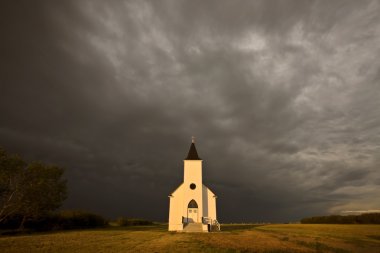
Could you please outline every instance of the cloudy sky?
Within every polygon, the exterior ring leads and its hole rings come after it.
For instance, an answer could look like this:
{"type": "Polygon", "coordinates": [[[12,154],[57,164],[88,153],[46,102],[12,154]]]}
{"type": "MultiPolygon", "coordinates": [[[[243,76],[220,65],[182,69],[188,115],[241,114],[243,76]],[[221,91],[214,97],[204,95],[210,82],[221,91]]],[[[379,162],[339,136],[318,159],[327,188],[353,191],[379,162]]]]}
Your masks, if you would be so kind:
{"type": "Polygon", "coordinates": [[[183,180],[183,162],[194,134],[198,152],[203,161],[204,183],[218,195],[218,217],[221,222],[244,221],[289,221],[308,216],[380,208],[380,1],[267,1],[89,1],[6,1],[0,3],[0,146],[29,160],[41,160],[65,167],[70,192],[64,208],[89,210],[109,217],[126,216],[165,221],[168,216],[168,196],[183,180]]]}

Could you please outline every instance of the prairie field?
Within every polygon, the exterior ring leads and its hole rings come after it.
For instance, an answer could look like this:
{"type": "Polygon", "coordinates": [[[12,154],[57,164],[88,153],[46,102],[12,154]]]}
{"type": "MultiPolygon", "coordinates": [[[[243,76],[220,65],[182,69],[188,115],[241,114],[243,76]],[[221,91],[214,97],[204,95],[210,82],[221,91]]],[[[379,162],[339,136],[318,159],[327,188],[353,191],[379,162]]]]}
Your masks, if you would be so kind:
{"type": "Polygon", "coordinates": [[[27,235],[5,236],[0,236],[0,252],[4,253],[37,252],[157,252],[265,252],[269,253],[292,252],[329,252],[344,253],[348,252],[371,253],[380,253],[380,225],[322,225],[290,224],[268,225],[236,225],[222,225],[222,231],[211,233],[185,233],[167,232],[167,225],[162,225],[131,227],[111,227],[102,229],[67,231],[63,231],[47,233],[36,233],[27,235]]]}

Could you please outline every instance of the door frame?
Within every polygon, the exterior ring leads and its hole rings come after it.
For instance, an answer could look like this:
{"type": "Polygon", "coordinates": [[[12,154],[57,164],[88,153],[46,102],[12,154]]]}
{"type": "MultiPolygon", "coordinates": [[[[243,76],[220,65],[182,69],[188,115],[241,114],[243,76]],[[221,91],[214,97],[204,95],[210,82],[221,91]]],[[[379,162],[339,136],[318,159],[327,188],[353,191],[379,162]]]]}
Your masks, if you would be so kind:
{"type": "Polygon", "coordinates": [[[198,208],[187,208],[187,219],[188,223],[196,223],[199,221],[199,215],[198,208]],[[192,220],[191,222],[189,220],[189,216],[192,220]],[[196,212],[193,211],[197,210],[196,211],[196,212]],[[191,213],[191,215],[188,214],[191,213]],[[196,213],[196,215],[193,214],[196,213]],[[194,217],[195,216],[197,217],[194,217]]]}

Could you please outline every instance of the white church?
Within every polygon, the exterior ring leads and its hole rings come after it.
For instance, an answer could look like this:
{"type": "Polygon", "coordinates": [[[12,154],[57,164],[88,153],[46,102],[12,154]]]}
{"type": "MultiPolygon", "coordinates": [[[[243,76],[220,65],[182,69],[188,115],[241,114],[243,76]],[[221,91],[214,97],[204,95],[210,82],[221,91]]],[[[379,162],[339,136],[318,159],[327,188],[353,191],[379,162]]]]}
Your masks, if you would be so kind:
{"type": "Polygon", "coordinates": [[[197,152],[193,137],[189,152],[184,162],[184,179],[182,184],[173,192],[169,196],[170,200],[169,215],[169,231],[198,232],[220,231],[220,225],[217,220],[216,211],[216,200],[217,196],[208,188],[203,184],[202,177],[202,161],[197,152]]]}

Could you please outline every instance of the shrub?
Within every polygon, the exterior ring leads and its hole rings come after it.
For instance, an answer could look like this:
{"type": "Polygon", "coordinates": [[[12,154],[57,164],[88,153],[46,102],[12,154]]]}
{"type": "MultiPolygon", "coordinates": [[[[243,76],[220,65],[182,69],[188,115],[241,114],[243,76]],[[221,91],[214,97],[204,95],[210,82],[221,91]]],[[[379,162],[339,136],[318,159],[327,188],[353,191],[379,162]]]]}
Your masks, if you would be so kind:
{"type": "Polygon", "coordinates": [[[57,224],[59,229],[70,229],[87,228],[102,227],[108,224],[107,223],[107,222],[102,216],[88,212],[83,211],[67,210],[65,211],[61,211],[58,216],[58,220],[57,224]]]}
{"type": "Polygon", "coordinates": [[[148,225],[153,225],[153,222],[148,220],[132,218],[121,217],[117,219],[116,222],[119,226],[131,226],[148,225]]]}
{"type": "Polygon", "coordinates": [[[22,215],[19,215],[16,214],[9,216],[1,222],[0,223],[0,229],[17,229],[19,226],[22,220],[22,215]]]}
{"type": "MultiPolygon", "coordinates": [[[[25,222],[25,228],[27,229],[39,231],[58,230],[76,229],[80,229],[102,227],[107,225],[107,221],[101,216],[89,212],[72,210],[67,210],[56,213],[52,213],[30,219],[25,222]]],[[[21,215],[14,215],[9,217],[0,224],[0,229],[17,229],[23,216],[21,215]]]]}

